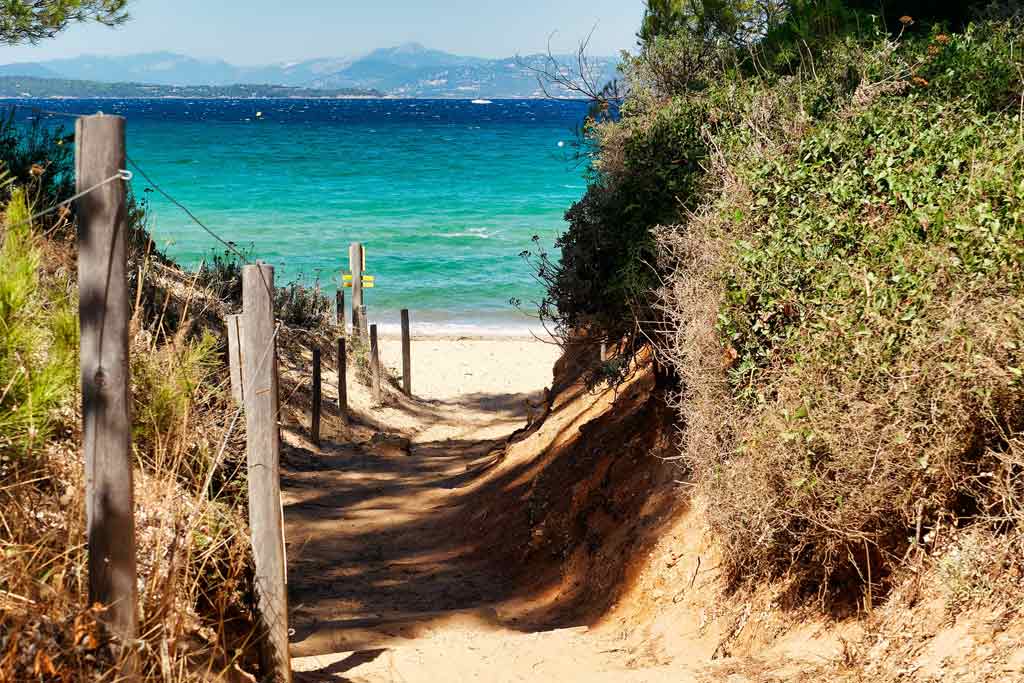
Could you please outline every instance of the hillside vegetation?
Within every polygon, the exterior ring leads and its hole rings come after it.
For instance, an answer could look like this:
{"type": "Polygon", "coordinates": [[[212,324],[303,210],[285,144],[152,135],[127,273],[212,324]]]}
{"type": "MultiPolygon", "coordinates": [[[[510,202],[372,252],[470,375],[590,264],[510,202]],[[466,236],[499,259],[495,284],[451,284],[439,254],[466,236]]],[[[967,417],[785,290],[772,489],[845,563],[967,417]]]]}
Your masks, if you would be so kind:
{"type": "MultiPolygon", "coordinates": [[[[186,273],[155,249],[148,230],[146,205],[129,201],[128,267],[131,298],[130,349],[140,625],[140,638],[132,647],[141,663],[142,680],[165,681],[252,680],[259,640],[252,618],[253,590],[246,507],[245,437],[228,390],[223,314],[239,306],[240,268],[236,260],[215,257],[196,273],[186,273]]],[[[64,129],[16,125],[13,113],[0,121],[0,398],[0,682],[109,680],[119,668],[97,619],[101,606],[89,607],[85,517],[85,470],[81,450],[77,269],[73,211],[64,210],[34,221],[29,216],[68,197],[73,193],[72,141],[64,129]]],[[[305,337],[323,327],[327,302],[317,291],[296,284],[278,288],[276,306],[287,326],[302,327],[305,337]]]]}
{"type": "Polygon", "coordinates": [[[561,240],[562,263],[542,262],[550,293],[544,309],[558,329],[621,342],[621,356],[592,368],[593,377],[617,380],[623,357],[641,345],[653,345],[663,372],[676,380],[681,463],[707,503],[708,518],[735,584],[782,577],[801,595],[870,605],[908,558],[935,551],[951,529],[973,527],[976,548],[957,570],[967,595],[988,596],[1012,587],[1024,553],[1024,171],[1023,66],[1024,26],[1014,6],[1004,3],[967,10],[926,3],[921,17],[897,3],[884,15],[869,3],[797,0],[765,3],[650,2],[639,54],[624,69],[627,97],[587,127],[592,177],[588,193],[567,215],[571,228],[561,240]]]}

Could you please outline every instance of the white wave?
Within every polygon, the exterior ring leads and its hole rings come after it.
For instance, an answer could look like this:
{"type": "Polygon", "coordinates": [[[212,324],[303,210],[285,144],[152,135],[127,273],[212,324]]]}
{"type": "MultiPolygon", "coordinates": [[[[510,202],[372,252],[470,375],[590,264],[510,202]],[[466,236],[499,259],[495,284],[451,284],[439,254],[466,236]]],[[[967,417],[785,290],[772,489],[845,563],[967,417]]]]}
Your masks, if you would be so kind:
{"type": "Polygon", "coordinates": [[[444,238],[455,238],[470,237],[482,239],[489,239],[498,235],[500,235],[500,232],[491,233],[485,228],[471,228],[464,231],[441,233],[433,233],[432,236],[444,238]]]}

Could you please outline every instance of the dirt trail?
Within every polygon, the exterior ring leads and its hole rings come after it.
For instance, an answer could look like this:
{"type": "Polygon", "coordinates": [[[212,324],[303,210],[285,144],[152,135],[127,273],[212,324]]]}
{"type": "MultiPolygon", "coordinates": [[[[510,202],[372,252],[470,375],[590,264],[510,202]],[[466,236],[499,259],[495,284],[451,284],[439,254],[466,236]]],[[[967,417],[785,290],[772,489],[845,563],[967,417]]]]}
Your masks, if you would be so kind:
{"type": "MultiPolygon", "coordinates": [[[[364,390],[358,387],[350,398],[359,423],[347,430],[330,421],[324,446],[317,452],[299,431],[286,430],[283,481],[295,667],[304,681],[651,681],[653,672],[626,668],[619,640],[576,625],[553,629],[530,618],[531,599],[493,561],[459,540],[458,529],[472,516],[476,483],[499,459],[504,441],[542,404],[558,349],[535,341],[495,340],[418,340],[414,345],[416,398],[409,400],[391,392],[384,406],[371,407],[364,390]]],[[[384,342],[385,365],[394,360],[397,344],[384,342]]],[[[677,671],[670,681],[692,680],[677,671]]],[[[329,373],[324,382],[333,387],[336,379],[329,373]]]]}
{"type": "MultiPolygon", "coordinates": [[[[832,619],[811,609],[782,610],[776,586],[730,596],[700,499],[688,500],[657,454],[661,416],[652,373],[640,373],[618,392],[590,393],[578,384],[562,386],[546,400],[558,349],[532,340],[426,339],[413,342],[415,398],[406,398],[389,385],[383,405],[372,405],[366,387],[350,381],[351,424],[341,424],[334,409],[336,374],[327,372],[325,441],[319,450],[307,441],[308,410],[302,410],[302,387],[287,396],[282,460],[294,669],[300,682],[483,682],[808,683],[830,680],[883,680],[854,668],[837,677],[852,648],[872,647],[863,619],[832,619]]],[[[948,625],[943,606],[901,610],[898,599],[892,609],[880,608],[875,625],[900,636],[879,636],[877,648],[897,642],[892,661],[871,664],[899,673],[889,680],[948,680],[927,673],[957,669],[957,680],[1022,680],[1021,627],[993,631],[985,614],[948,625]],[[1000,655],[980,665],[975,652],[1000,655]],[[917,674],[905,679],[902,672],[910,659],[917,674]],[[973,638],[993,643],[979,650],[973,638]]],[[[383,339],[385,365],[398,363],[398,343],[383,339]]],[[[287,368],[308,368],[308,358],[289,358],[287,368]]],[[[572,374],[562,367],[560,382],[572,374]]]]}

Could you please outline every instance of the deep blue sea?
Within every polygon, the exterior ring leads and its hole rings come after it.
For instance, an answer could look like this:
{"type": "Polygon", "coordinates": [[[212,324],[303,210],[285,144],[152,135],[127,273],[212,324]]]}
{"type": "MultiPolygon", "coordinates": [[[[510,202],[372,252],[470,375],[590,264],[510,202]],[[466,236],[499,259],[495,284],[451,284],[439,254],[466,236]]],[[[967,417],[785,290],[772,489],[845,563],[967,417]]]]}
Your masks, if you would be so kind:
{"type": "MultiPolygon", "coordinates": [[[[533,323],[510,305],[509,300],[536,301],[540,292],[520,254],[537,234],[548,248],[564,226],[563,213],[586,189],[581,167],[568,157],[574,127],[583,120],[585,102],[499,100],[488,104],[442,100],[72,100],[20,101],[49,111],[118,114],[127,117],[128,154],[160,185],[226,239],[275,266],[277,283],[318,281],[332,295],[347,264],[348,244],[360,240],[367,249],[367,272],[376,277],[376,288],[365,293],[371,320],[392,328],[401,308],[409,308],[419,330],[520,329],[533,323]]],[[[157,243],[171,256],[191,268],[223,248],[158,193],[146,192],[147,183],[137,174],[133,183],[136,193],[149,198],[157,243]]],[[[57,124],[61,117],[41,115],[57,124]]]]}

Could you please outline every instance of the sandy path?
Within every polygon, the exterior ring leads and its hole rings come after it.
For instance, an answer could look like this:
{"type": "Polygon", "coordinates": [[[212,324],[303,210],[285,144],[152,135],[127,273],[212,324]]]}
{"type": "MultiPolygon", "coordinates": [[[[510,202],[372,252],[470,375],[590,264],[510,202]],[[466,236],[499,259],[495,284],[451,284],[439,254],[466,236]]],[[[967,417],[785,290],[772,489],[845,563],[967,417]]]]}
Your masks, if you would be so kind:
{"type": "MultiPolygon", "coordinates": [[[[503,580],[501,569],[453,539],[452,529],[472,510],[473,485],[505,437],[524,424],[530,401],[537,403],[549,383],[558,348],[535,341],[516,339],[419,339],[413,345],[415,400],[404,399],[392,391],[383,406],[373,406],[362,386],[350,391],[350,403],[364,425],[339,434],[316,453],[299,433],[286,431],[283,480],[295,667],[301,681],[348,681],[364,683],[391,681],[650,681],[655,672],[626,669],[615,643],[582,627],[537,631],[517,623],[515,587],[503,580]],[[409,442],[379,436],[384,432],[405,436],[409,442]]],[[[383,339],[382,354],[386,366],[401,367],[398,340],[383,339]]],[[[690,676],[676,672],[665,680],[688,681],[690,676]]]]}

